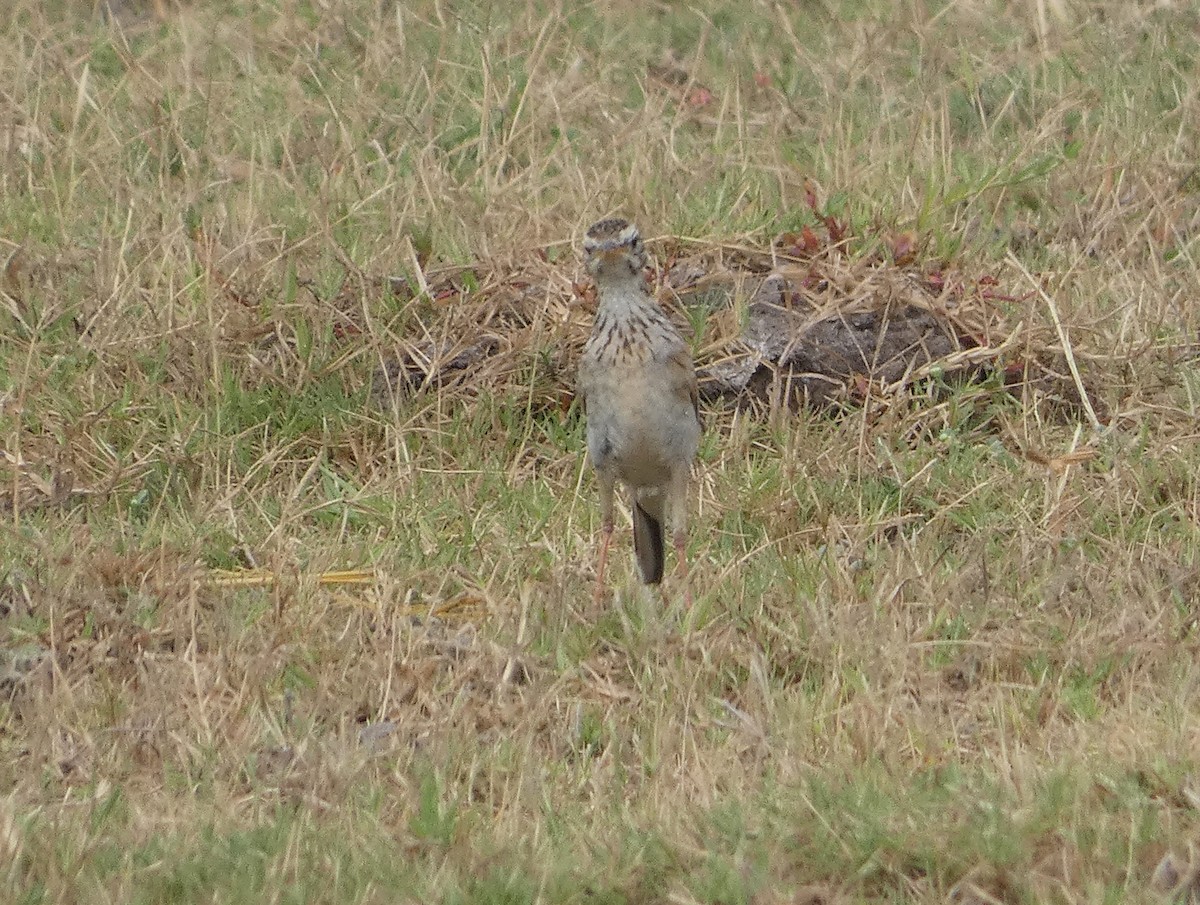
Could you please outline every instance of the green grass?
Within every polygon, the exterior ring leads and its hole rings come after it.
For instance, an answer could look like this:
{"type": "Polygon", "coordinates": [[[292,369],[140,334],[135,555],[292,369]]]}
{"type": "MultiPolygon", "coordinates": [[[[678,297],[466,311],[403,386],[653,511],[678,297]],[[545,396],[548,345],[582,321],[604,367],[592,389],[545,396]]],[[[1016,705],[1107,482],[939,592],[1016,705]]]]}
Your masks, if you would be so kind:
{"type": "MultiPolygon", "coordinates": [[[[397,4],[358,0],[173,3],[112,2],[115,18],[80,4],[19,1],[5,22],[0,150],[0,703],[0,896],[27,905],[75,902],[946,902],[1122,902],[1151,901],[1154,863],[1194,839],[1198,487],[1195,268],[1198,13],[1185,5],[829,2],[824,4],[397,4]],[[619,528],[605,604],[590,603],[598,516],[579,409],[565,404],[582,329],[576,245],[588,222],[616,211],[637,219],[662,265],[694,239],[731,257],[834,215],[850,228],[845,260],[863,265],[896,234],[912,233],[921,267],[967,281],[994,277],[997,311],[1016,338],[1012,359],[1061,351],[1049,310],[1012,260],[1039,279],[1065,328],[1103,430],[1055,386],[929,380],[837,414],[709,410],[692,497],[692,611],[671,581],[660,596],[634,581],[627,526],[619,528]],[[481,331],[498,335],[503,351],[456,382],[407,391],[390,407],[371,390],[379,367],[402,349],[463,351],[481,331]],[[478,263],[444,296],[404,292],[452,265],[478,263]],[[274,577],[267,587],[213,583],[212,569],[257,569],[274,577]],[[321,586],[322,571],[370,568],[372,586],[321,586]]],[[[686,300],[702,363],[756,286],[719,282],[686,300]]]]}

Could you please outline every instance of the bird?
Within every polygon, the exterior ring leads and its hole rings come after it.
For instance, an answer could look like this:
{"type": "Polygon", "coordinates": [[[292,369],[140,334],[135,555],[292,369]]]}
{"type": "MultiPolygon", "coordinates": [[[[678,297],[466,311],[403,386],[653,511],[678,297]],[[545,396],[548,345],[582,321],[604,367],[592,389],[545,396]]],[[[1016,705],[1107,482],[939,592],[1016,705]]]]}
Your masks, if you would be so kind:
{"type": "Polygon", "coordinates": [[[651,585],[661,582],[664,572],[664,531],[669,526],[687,606],[691,604],[686,555],[688,497],[691,468],[701,437],[697,381],[690,347],[646,287],[643,272],[646,261],[644,243],[635,224],[613,216],[588,227],[583,242],[583,261],[597,288],[598,306],[592,330],[579,362],[577,385],[586,419],[587,451],[598,479],[601,516],[601,534],[593,598],[597,604],[603,599],[606,566],[614,527],[614,496],[618,481],[626,487],[631,498],[635,556],[642,582],[651,585]]]}

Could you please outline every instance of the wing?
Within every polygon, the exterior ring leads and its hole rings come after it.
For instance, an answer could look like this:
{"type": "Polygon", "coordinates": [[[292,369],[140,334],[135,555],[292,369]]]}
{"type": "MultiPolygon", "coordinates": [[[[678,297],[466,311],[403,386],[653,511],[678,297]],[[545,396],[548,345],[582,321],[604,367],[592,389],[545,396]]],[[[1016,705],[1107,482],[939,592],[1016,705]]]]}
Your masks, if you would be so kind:
{"type": "Polygon", "coordinates": [[[579,363],[576,374],[575,387],[575,396],[580,402],[584,412],[587,412],[587,398],[593,382],[592,363],[585,353],[579,363]]]}
{"type": "Polygon", "coordinates": [[[670,355],[668,360],[672,394],[679,398],[689,400],[697,422],[702,424],[698,404],[698,384],[694,364],[688,347],[681,343],[670,355]]]}

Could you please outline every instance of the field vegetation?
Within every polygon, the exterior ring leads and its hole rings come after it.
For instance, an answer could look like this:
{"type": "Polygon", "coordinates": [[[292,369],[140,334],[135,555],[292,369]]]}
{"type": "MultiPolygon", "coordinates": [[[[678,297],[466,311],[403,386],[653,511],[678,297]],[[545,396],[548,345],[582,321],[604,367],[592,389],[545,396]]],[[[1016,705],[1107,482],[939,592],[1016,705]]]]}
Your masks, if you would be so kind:
{"type": "Polygon", "coordinates": [[[0,837],[0,900],[17,903],[560,903],[1141,902],[1194,895],[1200,739],[1200,530],[1197,228],[1200,224],[1200,12],[1192,4],[1120,0],[494,3],[447,0],[11,0],[0,24],[0,837]],[[592,309],[577,246],[588,223],[614,213],[641,224],[665,302],[692,327],[698,364],[720,360],[770,265],[968,288],[931,299],[974,306],[985,356],[973,379],[935,369],[888,386],[861,374],[831,408],[709,399],[693,499],[691,611],[674,581],[653,592],[635,582],[627,523],[620,524],[607,601],[591,604],[597,509],[571,382],[592,309]],[[681,293],[666,278],[682,265],[700,275],[681,293]]]}

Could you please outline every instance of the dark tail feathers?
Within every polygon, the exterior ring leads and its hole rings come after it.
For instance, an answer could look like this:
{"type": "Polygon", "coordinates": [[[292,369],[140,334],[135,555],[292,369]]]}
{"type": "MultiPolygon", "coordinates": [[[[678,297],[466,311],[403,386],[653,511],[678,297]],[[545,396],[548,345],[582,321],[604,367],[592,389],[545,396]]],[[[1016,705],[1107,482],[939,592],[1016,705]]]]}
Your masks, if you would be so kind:
{"type": "Polygon", "coordinates": [[[662,580],[664,568],[664,548],[663,525],[661,521],[653,517],[639,502],[634,502],[633,510],[634,546],[638,565],[642,580],[645,584],[657,584],[662,580]]]}

